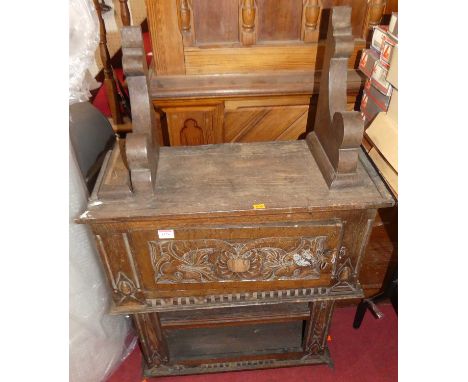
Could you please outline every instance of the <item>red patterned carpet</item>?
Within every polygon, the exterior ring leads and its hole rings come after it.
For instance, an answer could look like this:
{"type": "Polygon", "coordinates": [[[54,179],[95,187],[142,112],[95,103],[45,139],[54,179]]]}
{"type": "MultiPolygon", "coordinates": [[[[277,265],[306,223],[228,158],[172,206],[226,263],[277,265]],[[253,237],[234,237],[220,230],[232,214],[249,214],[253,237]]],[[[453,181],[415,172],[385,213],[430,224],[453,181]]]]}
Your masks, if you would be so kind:
{"type": "MultiPolygon", "coordinates": [[[[331,340],[329,344],[330,353],[336,366],[332,369],[325,365],[293,367],[287,368],[222,373],[216,374],[194,375],[175,377],[147,378],[147,382],[281,382],[289,381],[350,382],[392,382],[397,381],[397,345],[398,341],[397,316],[390,304],[382,304],[381,309],[385,315],[384,319],[376,320],[368,311],[359,330],[353,329],[352,324],[356,308],[336,308],[330,331],[331,340]]],[[[107,382],[140,382],[144,380],[141,374],[141,354],[138,346],[133,353],[126,359],[108,380],[107,382]]]]}

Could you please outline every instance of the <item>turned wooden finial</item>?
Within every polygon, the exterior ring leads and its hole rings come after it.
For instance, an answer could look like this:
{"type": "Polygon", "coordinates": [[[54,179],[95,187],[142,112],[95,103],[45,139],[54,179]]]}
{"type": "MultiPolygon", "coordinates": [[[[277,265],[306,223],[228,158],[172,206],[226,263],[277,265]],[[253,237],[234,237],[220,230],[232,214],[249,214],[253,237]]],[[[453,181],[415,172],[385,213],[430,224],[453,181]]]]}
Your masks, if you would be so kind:
{"type": "Polygon", "coordinates": [[[320,18],[321,10],[321,2],[318,0],[305,0],[303,4],[303,17],[302,34],[302,38],[304,42],[314,42],[318,41],[319,34],[318,27],[317,29],[320,18]]]}
{"type": "Polygon", "coordinates": [[[129,26],[131,25],[131,21],[130,12],[128,5],[128,0],[119,0],[120,4],[120,9],[121,19],[124,27],[125,26],[129,26]]]}
{"type": "Polygon", "coordinates": [[[155,132],[158,121],[151,100],[149,90],[148,71],[141,30],[139,26],[123,27],[121,33],[122,39],[123,67],[127,82],[131,103],[133,132],[127,135],[126,142],[126,154],[130,175],[132,190],[137,194],[153,194],[159,153],[159,146],[155,132]]]}
{"type": "Polygon", "coordinates": [[[366,40],[370,31],[376,26],[380,24],[385,8],[387,4],[387,0],[367,0],[367,7],[365,19],[363,29],[363,36],[366,40]]]}
{"type": "Polygon", "coordinates": [[[256,38],[255,28],[256,14],[256,8],[254,0],[243,0],[242,4],[241,13],[241,40],[244,45],[251,45],[255,44],[256,38]]]}
{"type": "Polygon", "coordinates": [[[179,0],[179,24],[182,35],[183,41],[184,46],[189,46],[193,45],[194,39],[193,27],[192,18],[192,12],[191,7],[190,0],[179,0]]]}
{"type": "Polygon", "coordinates": [[[181,29],[184,31],[189,31],[190,29],[190,21],[191,17],[190,10],[188,3],[188,0],[181,0],[180,14],[181,16],[181,29]]]}
{"type": "Polygon", "coordinates": [[[319,14],[320,12],[320,5],[318,4],[318,0],[308,0],[306,1],[305,10],[305,24],[306,28],[313,30],[315,30],[317,26],[319,14]]]}
{"type": "Polygon", "coordinates": [[[100,31],[100,38],[99,45],[100,57],[103,65],[104,81],[110,110],[114,125],[123,124],[123,118],[117,96],[117,87],[112,68],[110,56],[107,46],[106,30],[104,21],[101,10],[101,6],[97,0],[93,0],[98,19],[100,31]]]}
{"type": "Polygon", "coordinates": [[[387,0],[371,0],[368,5],[369,9],[369,26],[372,27],[377,26],[380,22],[382,18],[386,5],[387,0]]]}
{"type": "Polygon", "coordinates": [[[324,61],[322,71],[317,110],[314,129],[307,137],[307,142],[329,187],[334,188],[357,185],[361,181],[357,172],[358,156],[364,130],[364,124],[358,112],[352,111],[346,111],[347,85],[347,69],[348,61],[354,49],[354,41],[351,28],[351,8],[346,6],[333,8],[329,25],[324,61]]]}

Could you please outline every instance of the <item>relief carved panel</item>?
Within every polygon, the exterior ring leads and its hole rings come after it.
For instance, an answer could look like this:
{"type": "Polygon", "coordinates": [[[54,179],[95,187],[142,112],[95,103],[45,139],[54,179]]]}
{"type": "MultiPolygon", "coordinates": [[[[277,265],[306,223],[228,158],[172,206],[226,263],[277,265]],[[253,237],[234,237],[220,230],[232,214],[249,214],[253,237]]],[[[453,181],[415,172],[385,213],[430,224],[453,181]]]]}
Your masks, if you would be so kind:
{"type": "Polygon", "coordinates": [[[263,238],[242,242],[238,242],[215,239],[191,240],[150,241],[149,245],[156,283],[197,283],[234,281],[303,280],[320,278],[321,273],[332,273],[334,269],[334,264],[337,254],[335,249],[325,249],[326,236],[314,237],[285,237],[263,238]]]}

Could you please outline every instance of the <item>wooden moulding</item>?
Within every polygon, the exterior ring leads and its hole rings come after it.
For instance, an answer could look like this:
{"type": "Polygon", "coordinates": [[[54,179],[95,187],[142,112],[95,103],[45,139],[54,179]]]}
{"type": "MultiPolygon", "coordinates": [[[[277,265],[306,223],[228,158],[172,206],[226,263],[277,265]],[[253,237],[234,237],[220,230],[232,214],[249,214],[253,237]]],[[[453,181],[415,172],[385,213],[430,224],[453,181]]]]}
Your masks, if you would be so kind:
{"type": "MultiPolygon", "coordinates": [[[[185,106],[185,104],[177,104],[179,98],[183,98],[185,103],[187,98],[204,98],[203,103],[207,102],[205,98],[220,97],[226,98],[239,97],[252,97],[265,96],[292,95],[302,94],[308,96],[319,93],[321,71],[302,70],[304,71],[282,71],[266,73],[224,74],[222,76],[215,74],[176,76],[157,76],[151,73],[151,95],[154,102],[165,99],[172,105],[185,106]]],[[[364,82],[360,74],[355,69],[348,69],[347,82],[347,90],[350,95],[356,96],[364,82]]]]}
{"type": "Polygon", "coordinates": [[[307,142],[312,153],[329,188],[338,188],[358,185],[362,180],[357,173],[358,157],[364,130],[364,124],[358,112],[352,111],[346,111],[347,62],[354,49],[354,41],[351,30],[351,7],[337,7],[332,9],[331,21],[329,25],[323,70],[327,75],[322,75],[321,80],[317,112],[313,131],[307,135],[307,142]]]}

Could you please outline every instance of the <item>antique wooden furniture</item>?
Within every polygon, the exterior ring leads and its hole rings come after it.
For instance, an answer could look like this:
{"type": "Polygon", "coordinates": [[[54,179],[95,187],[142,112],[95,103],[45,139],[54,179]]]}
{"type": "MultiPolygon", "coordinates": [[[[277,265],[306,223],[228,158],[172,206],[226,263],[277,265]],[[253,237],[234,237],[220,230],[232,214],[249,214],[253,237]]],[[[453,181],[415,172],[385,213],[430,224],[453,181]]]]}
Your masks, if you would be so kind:
{"type": "Polygon", "coordinates": [[[165,137],[163,144],[172,146],[232,142],[291,140],[305,137],[310,103],[315,109],[316,97],[319,88],[326,34],[331,7],[335,5],[352,5],[351,25],[354,48],[348,60],[347,89],[347,109],[352,111],[363,80],[356,70],[361,49],[365,48],[368,31],[380,22],[382,17],[397,9],[397,0],[172,0],[146,0],[148,23],[151,35],[154,60],[150,73],[153,104],[162,115],[165,137]]]}
{"type": "MultiPolygon", "coordinates": [[[[364,45],[369,29],[383,21],[393,11],[397,11],[397,0],[309,1],[303,3],[313,20],[317,17],[317,26],[310,22],[310,29],[320,32],[318,40],[298,41],[284,39],[285,22],[299,22],[298,18],[280,16],[297,6],[297,0],[272,0],[260,3],[268,10],[278,6],[282,11],[265,22],[282,32],[269,42],[257,42],[260,47],[267,48],[270,55],[276,52],[276,59],[270,59],[268,68],[249,67],[249,73],[240,73],[237,69],[211,74],[168,74],[159,69],[156,76],[155,68],[162,62],[167,63],[167,71],[177,67],[171,60],[172,46],[182,44],[184,49],[202,53],[216,51],[215,47],[204,44],[184,47],[182,39],[186,33],[179,24],[172,22],[183,14],[190,19],[192,25],[197,18],[197,24],[205,28],[205,34],[217,35],[221,26],[207,19],[223,20],[227,17],[241,17],[242,13],[226,13],[226,0],[216,0],[216,11],[194,0],[187,2],[189,8],[172,0],[166,2],[147,0],[149,24],[152,34],[154,61],[150,73],[153,102],[162,114],[163,131],[159,131],[160,143],[175,145],[188,145],[218,142],[243,142],[277,140],[294,140],[305,135],[307,119],[313,122],[322,63],[325,31],[329,17],[329,6],[347,4],[352,6],[352,25],[356,57],[360,56],[358,48],[364,45]],[[293,65],[293,56],[282,54],[284,45],[307,51],[310,57],[302,57],[303,63],[296,61],[296,65],[305,65],[308,69],[286,68],[276,67],[277,60],[283,56],[283,66],[289,61],[293,65]],[[312,66],[306,63],[314,61],[319,66],[312,66]],[[320,53],[318,57],[314,57],[315,52],[320,53]],[[317,16],[317,6],[321,9],[317,16]],[[207,12],[196,12],[201,9],[207,12]],[[309,112],[309,104],[313,105],[309,112]]],[[[361,269],[360,280],[366,296],[371,296],[379,292],[388,269],[396,263],[396,208],[378,211],[366,254],[368,260],[361,269]]],[[[353,69],[348,69],[347,109],[351,110],[359,90],[361,80],[353,69]]],[[[130,25],[127,0],[120,1],[122,25],[130,25]]],[[[125,123],[113,123],[118,138],[132,127],[125,116],[125,123]]],[[[115,83],[108,88],[109,103],[118,105],[118,96],[115,83]]],[[[245,55],[251,52],[252,61],[256,62],[257,56],[249,45],[241,45],[246,51],[245,55]]],[[[106,34],[102,33],[100,46],[103,60],[106,63],[104,52],[106,34]]],[[[234,44],[218,42],[226,49],[235,48],[234,44]]],[[[113,121],[122,120],[120,116],[113,116],[113,121]]],[[[254,2],[256,10],[258,16],[258,2],[254,2]]],[[[191,28],[192,35],[197,31],[191,28]]],[[[236,62],[237,56],[231,62],[236,62]]]]}
{"type": "MultiPolygon", "coordinates": [[[[388,20],[391,13],[398,10],[398,0],[259,0],[254,1],[232,0],[196,0],[176,1],[146,0],[148,23],[151,34],[154,58],[150,70],[150,88],[153,104],[162,117],[161,144],[174,146],[216,143],[296,140],[304,137],[312,127],[316,110],[326,33],[331,7],[337,5],[348,5],[352,7],[351,24],[355,46],[348,63],[346,109],[351,110],[360,102],[359,97],[362,79],[356,69],[361,49],[365,47],[371,28],[388,20]],[[249,39],[254,34],[255,40],[249,39]]],[[[360,279],[366,296],[371,296],[379,292],[388,270],[396,261],[397,214],[395,209],[378,210],[366,255],[368,259],[361,271],[360,279]]]]}
{"type": "Polygon", "coordinates": [[[139,27],[128,27],[123,30],[123,59],[131,101],[133,132],[127,136],[124,151],[118,144],[108,156],[81,222],[89,224],[94,235],[113,298],[112,314],[131,314],[138,333],[145,363],[145,374],[149,376],[201,373],[322,363],[331,363],[326,340],[335,302],[364,296],[358,278],[377,208],[393,205],[393,199],[359,147],[363,126],[356,112],[346,112],[346,63],[353,50],[349,7],[336,7],[332,13],[324,58],[330,75],[322,76],[315,130],[304,140],[294,141],[218,144],[187,147],[160,147],[157,140],[158,119],[151,105],[150,89],[139,27]]]}

